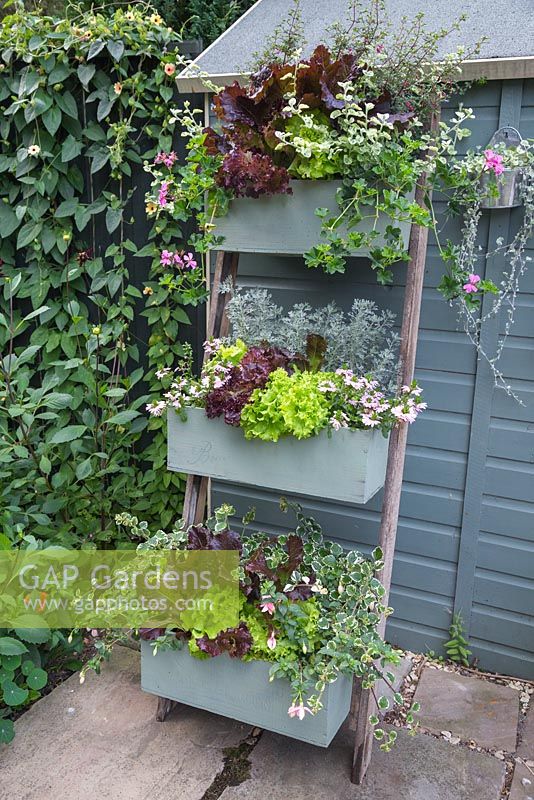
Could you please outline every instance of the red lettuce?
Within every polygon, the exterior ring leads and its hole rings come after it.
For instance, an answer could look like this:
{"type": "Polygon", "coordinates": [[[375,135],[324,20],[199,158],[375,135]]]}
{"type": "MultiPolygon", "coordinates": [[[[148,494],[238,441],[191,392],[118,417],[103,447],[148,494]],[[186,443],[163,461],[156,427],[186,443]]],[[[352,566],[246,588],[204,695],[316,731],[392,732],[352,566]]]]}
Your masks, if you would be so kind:
{"type": "Polygon", "coordinates": [[[187,550],[236,550],[241,551],[242,547],[241,541],[238,533],[228,529],[216,534],[204,525],[196,525],[189,528],[188,537],[187,550]]]}
{"type": "MultiPolygon", "coordinates": [[[[278,591],[283,592],[290,579],[292,572],[299,569],[303,561],[304,550],[302,537],[292,534],[288,537],[286,547],[287,559],[275,567],[269,567],[265,551],[266,543],[262,544],[250,558],[245,566],[245,570],[251,581],[249,593],[245,592],[252,599],[256,594],[255,589],[262,577],[273,581],[278,591]]],[[[315,575],[313,571],[309,577],[309,583],[296,587],[285,592],[288,598],[295,601],[309,599],[312,595],[311,586],[315,580],[315,575]]]]}
{"type": "Polygon", "coordinates": [[[242,410],[255,389],[264,388],[271,372],[279,368],[289,369],[291,357],[287,351],[274,347],[252,347],[248,351],[239,365],[233,368],[223,386],[210,392],[206,399],[206,413],[209,418],[224,416],[225,423],[239,427],[242,410]]]}
{"type": "Polygon", "coordinates": [[[216,177],[217,182],[221,187],[233,191],[235,196],[256,198],[263,195],[282,194],[280,193],[292,194],[289,184],[289,174],[285,167],[276,166],[270,155],[255,152],[238,147],[226,155],[216,177]]]}
{"type": "Polygon", "coordinates": [[[217,634],[216,638],[210,639],[206,635],[196,640],[199,649],[210,656],[215,657],[226,653],[233,658],[241,658],[249,652],[252,646],[253,640],[252,636],[246,624],[242,621],[237,628],[230,628],[217,634]]]}

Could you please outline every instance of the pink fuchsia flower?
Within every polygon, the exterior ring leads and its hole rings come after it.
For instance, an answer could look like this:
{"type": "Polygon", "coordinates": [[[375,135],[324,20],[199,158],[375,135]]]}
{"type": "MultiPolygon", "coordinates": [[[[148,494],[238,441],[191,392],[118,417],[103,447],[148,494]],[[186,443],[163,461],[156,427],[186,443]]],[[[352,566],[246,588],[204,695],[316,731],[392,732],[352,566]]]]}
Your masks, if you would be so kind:
{"type": "Polygon", "coordinates": [[[292,718],[298,717],[299,720],[303,720],[306,713],[312,713],[311,709],[306,706],[302,702],[299,704],[292,704],[288,710],[288,715],[292,718]]]}
{"type": "Polygon", "coordinates": [[[192,253],[188,252],[183,255],[183,261],[184,267],[192,270],[197,267],[197,262],[194,258],[192,253]]]}
{"type": "Polygon", "coordinates": [[[277,641],[275,636],[274,629],[272,629],[269,636],[267,640],[267,645],[270,650],[274,650],[276,647],[277,641]]]}
{"type": "Polygon", "coordinates": [[[160,257],[160,261],[161,265],[165,266],[169,266],[172,264],[173,258],[173,253],[167,249],[163,250],[160,257]]]}
{"type": "Polygon", "coordinates": [[[493,171],[496,175],[501,175],[504,171],[503,156],[489,149],[484,151],[485,160],[484,169],[488,171],[493,171]]]}
{"type": "Polygon", "coordinates": [[[158,202],[161,207],[165,207],[168,203],[168,198],[169,184],[167,181],[163,181],[159,190],[158,197],[158,202]]]}
{"type": "MultiPolygon", "coordinates": [[[[271,615],[275,614],[275,604],[271,601],[263,601],[260,605],[261,610],[263,613],[267,613],[271,615]]],[[[273,635],[272,633],[271,636],[273,635]]]]}

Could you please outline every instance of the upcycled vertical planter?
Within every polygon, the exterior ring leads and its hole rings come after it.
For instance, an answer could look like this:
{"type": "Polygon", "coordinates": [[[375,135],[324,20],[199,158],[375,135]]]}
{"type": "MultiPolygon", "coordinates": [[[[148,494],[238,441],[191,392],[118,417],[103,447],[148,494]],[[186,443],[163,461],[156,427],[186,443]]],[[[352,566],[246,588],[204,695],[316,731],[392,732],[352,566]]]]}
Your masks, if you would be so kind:
{"type": "Polygon", "coordinates": [[[225,655],[202,660],[191,657],[187,649],[159,652],[154,656],[149,642],[143,641],[141,645],[141,684],[144,691],[182,703],[323,747],[328,746],[348,714],[351,700],[352,680],[342,675],[333,684],[328,684],[323,697],[323,709],[315,715],[306,714],[303,720],[288,717],[288,709],[291,703],[290,683],[280,678],[269,683],[269,663],[261,661],[244,662],[225,655]]]}
{"type": "Polygon", "coordinates": [[[174,471],[206,476],[223,481],[273,489],[285,493],[332,499],[349,503],[364,504],[384,485],[389,441],[380,431],[342,429],[338,431],[322,431],[318,435],[302,440],[291,437],[282,438],[277,442],[265,442],[257,439],[247,440],[240,428],[227,425],[222,418],[208,419],[202,408],[188,408],[185,423],[177,413],[168,412],[168,468],[174,471]]]}
{"type": "MultiPolygon", "coordinates": [[[[340,211],[335,197],[342,181],[312,180],[291,180],[290,184],[293,193],[289,195],[275,195],[256,198],[237,198],[231,201],[228,213],[216,219],[216,234],[224,237],[224,241],[216,249],[231,252],[247,252],[298,255],[302,254],[321,241],[321,220],[315,213],[316,208],[327,208],[333,217],[340,211]]],[[[355,230],[368,233],[374,228],[381,234],[376,240],[376,246],[383,244],[386,227],[391,224],[391,218],[381,213],[375,227],[373,219],[363,219],[355,230]]],[[[401,228],[406,248],[410,233],[410,222],[396,224],[401,228]]],[[[369,249],[363,248],[350,253],[356,257],[368,257],[369,249]]],[[[345,225],[338,229],[343,234],[348,233],[345,225]]]]}

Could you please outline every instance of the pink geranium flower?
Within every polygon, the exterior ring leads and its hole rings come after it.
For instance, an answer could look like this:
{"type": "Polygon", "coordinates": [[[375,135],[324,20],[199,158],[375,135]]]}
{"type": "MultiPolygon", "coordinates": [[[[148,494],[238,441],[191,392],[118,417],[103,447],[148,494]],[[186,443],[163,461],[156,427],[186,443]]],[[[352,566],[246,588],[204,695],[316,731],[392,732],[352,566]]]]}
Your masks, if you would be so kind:
{"type": "Polygon", "coordinates": [[[160,257],[160,261],[161,265],[166,266],[170,266],[172,262],[173,258],[173,253],[167,249],[163,250],[160,257]]]}
{"type": "Polygon", "coordinates": [[[183,256],[183,263],[185,268],[191,269],[195,269],[197,266],[197,262],[194,258],[192,253],[188,252],[190,253],[185,253],[183,256]]]}
{"type": "Polygon", "coordinates": [[[158,202],[161,207],[165,207],[168,202],[168,198],[169,184],[167,181],[163,181],[159,190],[158,197],[158,202]]]}
{"type": "Polygon", "coordinates": [[[494,151],[488,149],[484,151],[485,160],[484,169],[488,171],[493,171],[496,175],[501,175],[504,171],[503,156],[494,152],[494,151]]]}
{"type": "Polygon", "coordinates": [[[481,279],[479,275],[475,274],[470,274],[468,277],[468,282],[462,286],[464,290],[467,294],[474,293],[478,291],[478,285],[481,279]]]}

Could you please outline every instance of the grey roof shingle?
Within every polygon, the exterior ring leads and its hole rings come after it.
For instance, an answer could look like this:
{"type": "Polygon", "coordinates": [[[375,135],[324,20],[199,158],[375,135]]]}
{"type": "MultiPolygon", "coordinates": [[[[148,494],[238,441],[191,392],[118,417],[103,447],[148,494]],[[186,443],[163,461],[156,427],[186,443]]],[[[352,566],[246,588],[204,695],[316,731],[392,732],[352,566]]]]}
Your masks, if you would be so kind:
{"type": "MultiPolygon", "coordinates": [[[[441,55],[455,50],[460,44],[469,49],[484,36],[489,40],[482,45],[479,59],[534,56],[534,0],[386,0],[389,16],[399,20],[404,16],[412,17],[419,11],[425,12],[426,26],[431,30],[447,27],[464,13],[468,18],[459,32],[453,32],[442,44],[441,55]]],[[[238,74],[249,71],[252,53],[262,50],[268,37],[288,12],[289,0],[260,0],[245,15],[199,56],[196,62],[201,70],[211,75],[238,74]]],[[[324,40],[326,29],[336,21],[344,21],[347,17],[348,0],[301,0],[301,6],[305,37],[308,43],[305,53],[324,40]]]]}

